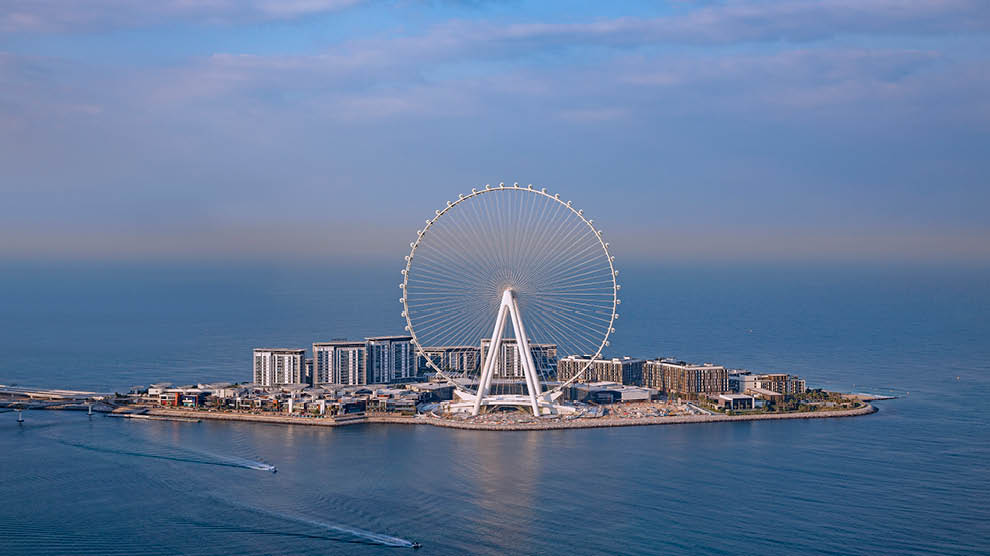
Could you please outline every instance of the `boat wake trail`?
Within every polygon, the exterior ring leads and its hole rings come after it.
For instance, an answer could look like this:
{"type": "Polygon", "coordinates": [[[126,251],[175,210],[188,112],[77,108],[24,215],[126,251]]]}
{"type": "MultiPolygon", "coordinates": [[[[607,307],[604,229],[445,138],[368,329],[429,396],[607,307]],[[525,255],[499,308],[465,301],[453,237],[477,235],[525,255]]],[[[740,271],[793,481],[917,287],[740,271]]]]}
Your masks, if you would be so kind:
{"type": "Polygon", "coordinates": [[[261,462],[225,456],[203,454],[203,458],[196,455],[189,456],[185,455],[163,454],[130,450],[123,450],[64,440],[54,439],[58,443],[90,451],[118,455],[122,455],[179,462],[247,469],[273,472],[277,469],[271,465],[261,462]]]}
{"type": "Polygon", "coordinates": [[[235,503],[217,498],[217,501],[267,517],[272,517],[323,530],[334,534],[325,536],[308,535],[278,531],[255,530],[245,531],[261,534],[299,536],[332,540],[343,542],[400,548],[419,548],[418,544],[410,540],[339,524],[330,523],[296,514],[271,510],[235,503]]]}
{"type": "Polygon", "coordinates": [[[209,454],[210,457],[215,458],[220,463],[236,467],[242,467],[248,469],[272,472],[276,472],[276,466],[258,461],[238,457],[215,454],[209,454]]]}

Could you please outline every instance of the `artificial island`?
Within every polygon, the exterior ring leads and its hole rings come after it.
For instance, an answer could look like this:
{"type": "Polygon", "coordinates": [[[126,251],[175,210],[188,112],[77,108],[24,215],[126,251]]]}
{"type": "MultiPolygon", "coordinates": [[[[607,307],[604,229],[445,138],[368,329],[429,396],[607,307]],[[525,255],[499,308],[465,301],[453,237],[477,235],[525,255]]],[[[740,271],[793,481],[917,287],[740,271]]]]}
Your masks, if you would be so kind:
{"type": "Polygon", "coordinates": [[[440,208],[415,235],[398,284],[405,334],[313,342],[309,355],[304,348],[253,348],[251,381],[180,386],[164,383],[132,388],[128,394],[71,393],[0,387],[0,396],[7,407],[88,407],[131,418],[195,420],[201,418],[335,426],[367,422],[414,424],[489,430],[524,430],[865,415],[876,410],[868,402],[879,397],[808,389],[804,379],[785,372],[757,372],[708,363],[694,364],[669,357],[606,356],[619,314],[619,274],[602,231],[580,209],[539,187],[502,184],[475,189],[440,208]]]}

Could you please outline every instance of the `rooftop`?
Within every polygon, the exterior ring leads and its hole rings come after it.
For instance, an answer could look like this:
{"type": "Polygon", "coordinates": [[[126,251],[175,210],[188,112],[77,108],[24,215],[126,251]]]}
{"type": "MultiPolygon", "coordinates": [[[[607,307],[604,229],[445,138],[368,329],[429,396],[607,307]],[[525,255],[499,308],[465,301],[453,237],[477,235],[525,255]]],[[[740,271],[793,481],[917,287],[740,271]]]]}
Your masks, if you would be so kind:
{"type": "Polygon", "coordinates": [[[575,361],[587,361],[591,360],[595,362],[629,363],[633,363],[644,362],[644,360],[639,358],[632,358],[627,356],[623,357],[604,358],[600,357],[592,359],[587,355],[580,356],[574,355],[568,355],[570,356],[563,357],[558,360],[562,361],[566,360],[575,361]]]}
{"type": "Polygon", "coordinates": [[[326,342],[314,342],[313,345],[314,347],[335,346],[364,346],[366,342],[362,341],[338,340],[333,340],[326,342]]]}

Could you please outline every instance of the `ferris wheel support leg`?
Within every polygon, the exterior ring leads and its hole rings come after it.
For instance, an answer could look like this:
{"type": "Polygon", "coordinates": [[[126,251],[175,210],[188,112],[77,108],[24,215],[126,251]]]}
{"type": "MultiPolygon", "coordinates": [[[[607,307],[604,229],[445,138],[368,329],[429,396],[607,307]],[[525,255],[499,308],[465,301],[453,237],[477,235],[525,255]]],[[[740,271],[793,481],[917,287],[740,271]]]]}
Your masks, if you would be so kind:
{"type": "Polygon", "coordinates": [[[536,368],[523,323],[515,297],[511,289],[504,291],[502,304],[509,303],[509,312],[517,341],[517,348],[520,352],[520,358],[522,363],[534,416],[540,416],[541,412],[537,397],[539,393],[539,381],[537,377],[536,368]]]}
{"type": "Polygon", "coordinates": [[[494,370],[497,354],[501,349],[502,340],[504,333],[506,313],[511,309],[506,304],[503,295],[503,301],[499,308],[495,324],[489,345],[489,351],[485,358],[482,372],[477,389],[477,396],[474,403],[472,414],[476,416],[479,414],[482,401],[488,394],[494,370]]]}

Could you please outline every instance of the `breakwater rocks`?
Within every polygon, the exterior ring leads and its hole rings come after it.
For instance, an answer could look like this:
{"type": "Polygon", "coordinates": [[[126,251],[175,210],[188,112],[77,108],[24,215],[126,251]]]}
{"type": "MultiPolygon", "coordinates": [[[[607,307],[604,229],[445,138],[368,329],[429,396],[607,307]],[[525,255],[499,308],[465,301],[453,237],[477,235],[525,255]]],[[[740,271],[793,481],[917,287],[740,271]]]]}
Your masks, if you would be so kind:
{"type": "Polygon", "coordinates": [[[873,405],[867,404],[862,407],[853,409],[773,414],[733,415],[704,415],[628,418],[611,418],[607,417],[566,420],[535,421],[530,423],[480,423],[464,420],[423,417],[380,415],[353,416],[341,419],[291,416],[159,409],[148,410],[150,415],[177,416],[185,418],[319,426],[342,426],[354,424],[384,424],[427,425],[448,428],[495,431],[519,431],[548,430],[684,424],[792,419],[809,419],[851,417],[872,414],[878,410],[873,405]]]}

